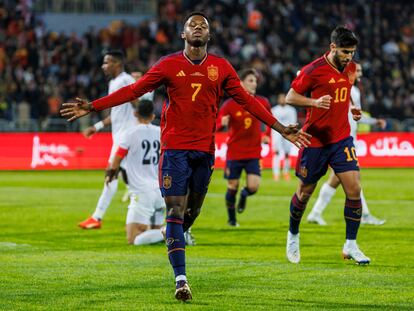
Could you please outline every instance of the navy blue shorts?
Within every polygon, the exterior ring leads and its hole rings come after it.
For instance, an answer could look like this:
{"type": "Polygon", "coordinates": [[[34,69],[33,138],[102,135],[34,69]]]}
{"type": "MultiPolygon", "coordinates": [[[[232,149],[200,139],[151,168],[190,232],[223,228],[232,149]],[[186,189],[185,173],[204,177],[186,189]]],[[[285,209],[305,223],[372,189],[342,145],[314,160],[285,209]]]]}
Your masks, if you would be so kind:
{"type": "Polygon", "coordinates": [[[212,173],[214,169],[214,154],[199,151],[187,150],[164,150],[161,154],[159,169],[160,169],[159,179],[161,192],[163,197],[168,196],[183,196],[187,194],[188,189],[201,194],[205,194],[207,192],[212,173]]]}
{"type": "Polygon", "coordinates": [[[226,163],[226,167],[224,171],[224,178],[229,179],[239,179],[242,173],[243,169],[246,171],[246,174],[252,174],[260,176],[261,174],[260,164],[260,160],[258,159],[248,159],[244,160],[227,160],[226,163]]]}
{"type": "Polygon", "coordinates": [[[335,173],[340,173],[348,171],[359,171],[359,166],[352,137],[351,136],[338,142],[321,147],[310,147],[300,150],[296,166],[296,176],[302,180],[306,184],[310,184],[317,183],[320,178],[325,175],[329,166],[331,166],[335,173]]]}

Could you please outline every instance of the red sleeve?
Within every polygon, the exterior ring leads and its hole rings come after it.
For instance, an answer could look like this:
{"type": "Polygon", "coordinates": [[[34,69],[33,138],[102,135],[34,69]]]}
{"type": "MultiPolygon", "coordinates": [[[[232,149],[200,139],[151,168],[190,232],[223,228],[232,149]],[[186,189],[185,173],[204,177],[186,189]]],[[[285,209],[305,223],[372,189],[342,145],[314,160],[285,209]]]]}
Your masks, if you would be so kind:
{"type": "Polygon", "coordinates": [[[223,116],[228,115],[229,113],[229,104],[230,100],[226,100],[221,107],[219,111],[218,116],[216,122],[216,128],[217,130],[221,130],[223,128],[222,124],[222,120],[223,116]]]}
{"type": "Polygon", "coordinates": [[[237,74],[232,66],[226,60],[226,65],[225,69],[227,73],[227,75],[224,81],[224,90],[239,104],[246,110],[262,122],[271,127],[276,121],[272,114],[268,111],[252,96],[245,90],[244,90],[240,84],[240,80],[237,74]]]}
{"type": "Polygon", "coordinates": [[[291,86],[296,92],[302,95],[303,95],[309,91],[311,91],[311,88],[313,84],[312,78],[310,74],[309,70],[306,65],[299,73],[293,81],[292,80],[291,86]]]}
{"type": "Polygon", "coordinates": [[[119,146],[116,152],[116,155],[120,157],[122,159],[127,155],[128,151],[128,149],[124,149],[120,147],[119,146]]]}
{"type": "Polygon", "coordinates": [[[136,82],[130,85],[124,87],[106,96],[93,101],[92,105],[96,111],[104,110],[104,109],[122,104],[133,100],[155,89],[164,83],[165,76],[162,71],[161,64],[162,66],[162,61],[159,61],[141,78],[136,82]]]}

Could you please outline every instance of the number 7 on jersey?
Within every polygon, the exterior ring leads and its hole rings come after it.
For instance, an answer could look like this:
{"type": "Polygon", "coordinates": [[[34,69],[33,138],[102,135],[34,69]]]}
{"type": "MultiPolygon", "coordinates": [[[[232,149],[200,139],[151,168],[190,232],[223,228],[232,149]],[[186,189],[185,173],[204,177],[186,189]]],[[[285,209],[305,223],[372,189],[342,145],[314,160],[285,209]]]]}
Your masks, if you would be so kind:
{"type": "Polygon", "coordinates": [[[191,83],[191,86],[194,90],[195,88],[195,90],[192,96],[192,101],[195,101],[195,99],[197,95],[201,89],[202,85],[201,83],[191,83]]]}

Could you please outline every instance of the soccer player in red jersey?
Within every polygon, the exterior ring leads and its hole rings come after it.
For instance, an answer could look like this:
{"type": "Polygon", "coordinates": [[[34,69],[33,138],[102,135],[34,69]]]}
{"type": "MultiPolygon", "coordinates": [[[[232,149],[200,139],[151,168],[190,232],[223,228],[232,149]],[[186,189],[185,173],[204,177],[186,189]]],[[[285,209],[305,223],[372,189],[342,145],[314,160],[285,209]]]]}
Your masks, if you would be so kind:
{"type": "MultiPolygon", "coordinates": [[[[260,164],[261,142],[269,143],[270,139],[270,127],[262,138],[261,123],[232,99],[228,99],[223,105],[219,111],[218,126],[227,126],[229,131],[227,142],[226,164],[224,176],[228,181],[225,198],[228,214],[228,224],[231,226],[237,226],[235,203],[241,174],[244,169],[246,173],[246,185],[241,192],[237,207],[237,212],[242,213],[246,206],[247,197],[256,193],[259,187],[261,172],[260,164]]],[[[263,97],[255,95],[257,87],[258,74],[255,69],[250,68],[241,71],[239,75],[244,89],[253,96],[270,112],[271,107],[269,101],[263,97]]]]}
{"type": "Polygon", "coordinates": [[[136,98],[162,85],[166,85],[168,97],[163,107],[161,125],[161,145],[162,152],[159,165],[160,188],[167,207],[166,241],[169,259],[176,278],[176,299],[184,301],[192,299],[192,294],[187,282],[185,267],[185,249],[184,232],[191,226],[198,215],[205,197],[214,165],[215,133],[218,105],[225,91],[249,112],[264,123],[279,132],[298,147],[307,146],[310,135],[298,129],[297,125],[283,126],[261,105],[241,87],[239,78],[230,63],[223,58],[207,53],[207,44],[210,38],[210,29],[208,17],[202,12],[194,12],[185,18],[183,31],[181,35],[185,45],[184,50],[161,58],[140,80],[109,95],[90,103],[78,98],[76,103],[64,103],[61,115],[72,121],[93,111],[115,106],[136,98]]]}
{"type": "MultiPolygon", "coordinates": [[[[307,107],[306,121],[303,128],[312,135],[310,147],[300,150],[296,170],[296,176],[300,179],[298,187],[291,201],[290,208],[290,223],[287,240],[286,254],[289,261],[295,263],[300,262],[299,237],[299,225],[307,203],[317,185],[318,180],[326,174],[328,166],[332,168],[342,184],[346,197],[344,212],[346,224],[346,241],[343,248],[343,256],[348,259],[352,259],[359,264],[369,264],[370,259],[361,252],[357,245],[356,240],[361,218],[360,179],[359,169],[348,118],[351,88],[356,76],[356,65],[352,61],[358,41],[354,33],[345,27],[337,27],[331,34],[330,51],[303,68],[292,83],[286,99],[289,104],[307,107]],[[304,95],[310,93],[310,98],[304,95]]],[[[356,121],[361,117],[360,110],[352,109],[356,121]]]]}

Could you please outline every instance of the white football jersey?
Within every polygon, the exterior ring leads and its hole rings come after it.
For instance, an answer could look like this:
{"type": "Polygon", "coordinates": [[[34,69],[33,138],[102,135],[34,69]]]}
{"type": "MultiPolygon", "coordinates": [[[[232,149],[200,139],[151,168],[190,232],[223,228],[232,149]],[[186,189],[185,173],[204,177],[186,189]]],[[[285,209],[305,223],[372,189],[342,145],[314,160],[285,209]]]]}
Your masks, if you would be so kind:
{"type": "MultiPolygon", "coordinates": [[[[277,120],[279,122],[283,125],[288,126],[286,125],[295,124],[297,121],[297,112],[295,108],[289,105],[275,105],[271,110],[271,111],[273,115],[277,120]]],[[[282,137],[278,132],[274,131],[272,131],[272,141],[274,142],[276,141],[278,136],[282,137]]]]}
{"type": "MultiPolygon", "coordinates": [[[[353,85],[351,89],[351,96],[352,102],[354,105],[356,107],[360,109],[361,109],[361,96],[360,91],[357,87],[353,85]]],[[[350,126],[350,134],[354,139],[356,138],[357,130],[357,121],[354,120],[350,109],[348,115],[350,126]]]]}
{"type": "MultiPolygon", "coordinates": [[[[137,120],[134,114],[134,109],[131,103],[127,101],[127,103],[116,106],[111,108],[111,114],[112,136],[114,145],[118,145],[122,134],[125,131],[132,128],[133,126],[137,124],[137,120]]],[[[130,75],[125,72],[123,72],[109,82],[109,89],[108,93],[110,94],[116,91],[121,88],[131,84],[135,82],[135,79],[130,75]]]]}
{"type": "Polygon", "coordinates": [[[126,158],[128,170],[128,178],[130,190],[132,193],[137,194],[142,193],[151,189],[155,189],[159,188],[158,173],[158,165],[160,158],[160,128],[151,124],[136,124],[133,128],[125,133],[122,137],[119,146],[124,149],[128,149],[128,154],[126,158]]]}

